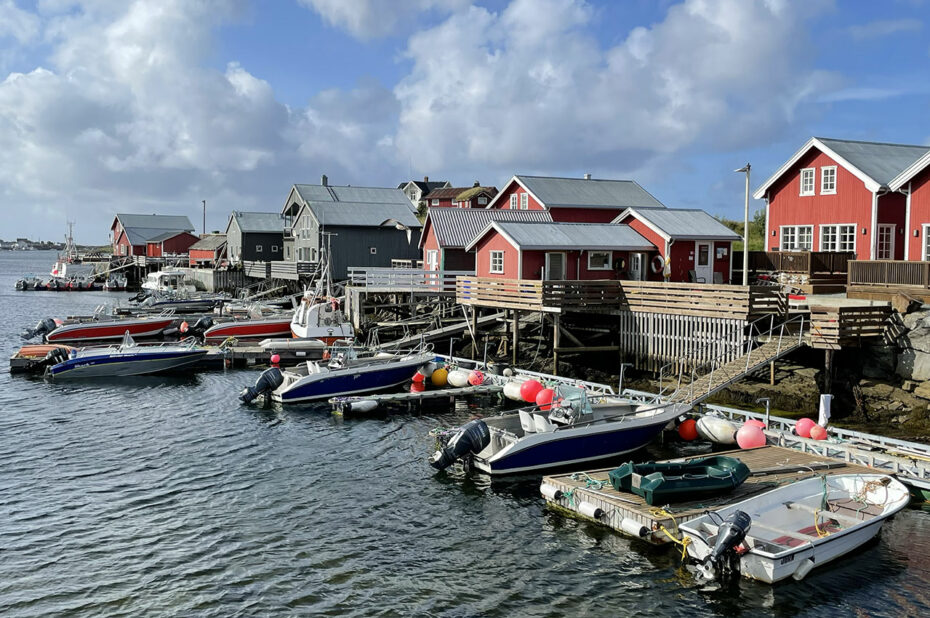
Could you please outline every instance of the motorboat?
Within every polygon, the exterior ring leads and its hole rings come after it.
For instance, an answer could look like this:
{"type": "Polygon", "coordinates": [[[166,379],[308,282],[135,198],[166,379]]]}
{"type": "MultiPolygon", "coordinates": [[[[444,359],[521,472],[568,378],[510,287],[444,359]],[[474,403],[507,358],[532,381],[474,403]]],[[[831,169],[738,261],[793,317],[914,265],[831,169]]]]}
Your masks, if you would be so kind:
{"type": "Polygon", "coordinates": [[[102,288],[106,291],[125,291],[128,285],[128,280],[125,274],[119,272],[109,274],[102,288]]]}
{"type": "Polygon", "coordinates": [[[124,318],[109,318],[103,315],[103,308],[99,307],[93,316],[66,321],[52,318],[44,318],[33,328],[23,333],[23,339],[30,339],[40,335],[49,343],[79,343],[91,341],[114,340],[122,338],[127,331],[135,338],[157,337],[163,335],[179,321],[170,310],[157,316],[124,318]]]}
{"type": "Polygon", "coordinates": [[[43,281],[38,277],[34,275],[27,275],[15,282],[15,289],[19,291],[24,291],[41,290],[45,289],[43,281]]]}
{"type": "Polygon", "coordinates": [[[69,346],[61,344],[28,344],[20,347],[10,358],[10,373],[38,373],[43,372],[48,363],[49,355],[55,350],[62,350],[66,356],[73,348],[69,346]]]}
{"type": "Polygon", "coordinates": [[[318,339],[330,345],[340,340],[354,339],[355,334],[353,326],[348,320],[341,308],[342,299],[331,296],[321,296],[315,293],[306,293],[302,299],[290,323],[290,331],[294,338],[311,339],[318,339]]]}
{"type": "Polygon", "coordinates": [[[590,395],[584,388],[566,385],[556,386],[553,404],[521,409],[515,412],[474,420],[458,429],[439,435],[440,447],[429,461],[434,468],[444,469],[459,459],[476,469],[491,475],[500,475],[529,472],[614,458],[639,450],[653,440],[668,423],[689,410],[690,406],[682,404],[636,404],[611,395],[590,395]],[[479,439],[470,444],[462,444],[462,438],[470,435],[479,439]]]}
{"type": "Polygon", "coordinates": [[[813,569],[847,554],[877,535],[885,521],[906,506],[911,498],[907,487],[890,476],[878,474],[839,474],[813,477],[783,486],[678,525],[683,537],[690,539],[686,545],[688,554],[700,564],[699,573],[703,579],[721,578],[740,573],[746,577],[771,584],[790,578],[801,580],[813,569]]]}
{"type": "Polygon", "coordinates": [[[247,319],[237,319],[216,324],[204,332],[204,338],[206,342],[215,343],[221,342],[229,338],[234,338],[238,340],[260,340],[270,338],[291,336],[291,326],[292,314],[288,313],[270,317],[254,317],[247,319]]]}
{"type": "Polygon", "coordinates": [[[178,313],[211,313],[226,300],[226,296],[214,294],[199,294],[195,295],[169,294],[147,290],[129,300],[141,299],[136,309],[140,311],[154,312],[170,309],[178,313]]]}
{"type": "Polygon", "coordinates": [[[154,272],[148,274],[141,286],[144,290],[172,294],[192,294],[197,292],[197,288],[191,281],[190,277],[185,272],[171,268],[167,268],[162,270],[154,272]]]}
{"type": "Polygon", "coordinates": [[[46,368],[46,376],[56,380],[79,378],[96,378],[147,375],[181,369],[201,361],[208,353],[207,349],[196,345],[196,341],[192,338],[185,343],[144,346],[137,345],[127,331],[120,344],[112,346],[84,348],[60,353],[60,361],[46,368]]]}
{"type": "Polygon", "coordinates": [[[750,475],[750,468],[736,457],[720,456],[702,457],[662,463],[650,462],[639,463],[629,462],[608,473],[608,477],[615,490],[638,494],[650,505],[661,505],[678,502],[695,500],[704,497],[722,494],[731,491],[743,483],[750,475]]]}
{"type": "Polygon", "coordinates": [[[333,347],[330,358],[319,362],[309,360],[293,368],[282,371],[275,368],[262,373],[255,387],[246,388],[239,396],[246,404],[263,394],[269,394],[274,401],[282,403],[295,403],[325,400],[331,397],[375,392],[398,386],[411,378],[418,368],[434,360],[435,356],[431,351],[418,350],[392,353],[384,352],[372,353],[358,350],[352,346],[333,347]]]}

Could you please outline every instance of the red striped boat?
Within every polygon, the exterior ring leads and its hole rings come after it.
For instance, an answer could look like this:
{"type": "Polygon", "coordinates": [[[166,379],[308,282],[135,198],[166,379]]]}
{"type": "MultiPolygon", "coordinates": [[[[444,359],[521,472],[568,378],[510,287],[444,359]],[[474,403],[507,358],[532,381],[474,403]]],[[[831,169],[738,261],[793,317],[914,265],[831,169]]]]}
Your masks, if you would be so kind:
{"type": "Polygon", "coordinates": [[[291,333],[291,315],[268,318],[240,320],[217,324],[205,331],[204,336],[205,342],[212,343],[217,343],[231,337],[239,340],[290,337],[291,333]]]}
{"type": "Polygon", "coordinates": [[[156,337],[160,335],[175,323],[177,319],[173,317],[164,318],[155,317],[147,318],[128,319],[66,323],[59,326],[46,335],[46,342],[76,342],[121,339],[127,331],[134,338],[156,337]]]}

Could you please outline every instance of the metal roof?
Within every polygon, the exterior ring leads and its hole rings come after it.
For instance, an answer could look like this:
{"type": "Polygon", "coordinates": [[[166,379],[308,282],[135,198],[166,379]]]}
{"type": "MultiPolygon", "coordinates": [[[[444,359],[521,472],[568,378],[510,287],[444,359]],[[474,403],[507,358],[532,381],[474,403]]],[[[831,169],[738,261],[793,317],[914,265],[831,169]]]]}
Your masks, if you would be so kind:
{"type": "Polygon", "coordinates": [[[115,216],[120,222],[123,228],[134,228],[141,229],[150,228],[162,230],[175,230],[192,232],[194,228],[187,216],[161,215],[147,215],[127,213],[119,213],[115,216]]]}
{"type": "Polygon", "coordinates": [[[633,180],[616,180],[565,178],[518,175],[514,177],[548,208],[555,207],[578,208],[608,208],[649,207],[661,208],[665,206],[633,180]]]}
{"type": "Polygon", "coordinates": [[[189,249],[194,250],[216,250],[226,243],[226,234],[209,234],[192,245],[189,249]]]}
{"type": "Polygon", "coordinates": [[[526,222],[498,221],[490,224],[496,229],[506,236],[524,250],[602,250],[639,251],[654,251],[657,247],[629,226],[614,224],[571,223],[559,222],[526,222]]]}
{"type": "Polygon", "coordinates": [[[177,235],[184,232],[190,232],[187,230],[152,228],[124,227],[124,230],[131,245],[142,245],[148,242],[158,242],[177,235]]]}
{"type": "Polygon", "coordinates": [[[495,209],[491,210],[467,208],[444,208],[430,208],[427,216],[432,226],[439,246],[445,248],[463,248],[471,242],[492,221],[527,221],[552,222],[552,217],[548,211],[540,210],[505,210],[495,209]]]}
{"type": "Polygon", "coordinates": [[[316,201],[335,201],[335,197],[330,191],[328,186],[307,184],[295,184],[294,187],[297,191],[299,195],[305,202],[316,201]]]}
{"type": "Polygon", "coordinates": [[[241,232],[264,233],[283,233],[284,229],[284,218],[278,213],[233,211],[232,216],[236,221],[241,232]]]}
{"type": "Polygon", "coordinates": [[[631,214],[664,235],[671,239],[687,239],[740,240],[741,236],[704,211],[699,209],[635,208],[618,216],[614,221],[619,222],[631,214]]]}
{"type": "Polygon", "coordinates": [[[403,203],[376,203],[343,201],[337,202],[318,202],[308,204],[319,222],[324,226],[380,226],[388,220],[394,220],[408,227],[419,229],[422,225],[410,209],[410,202],[405,197],[403,203]]]}
{"type": "Polygon", "coordinates": [[[184,231],[179,231],[175,230],[173,231],[167,231],[150,238],[148,238],[147,242],[160,242],[188,232],[184,231]]]}
{"type": "Polygon", "coordinates": [[[855,141],[824,138],[818,138],[820,142],[832,150],[852,165],[880,184],[886,186],[899,174],[918,159],[930,151],[930,147],[924,146],[855,141]]]}

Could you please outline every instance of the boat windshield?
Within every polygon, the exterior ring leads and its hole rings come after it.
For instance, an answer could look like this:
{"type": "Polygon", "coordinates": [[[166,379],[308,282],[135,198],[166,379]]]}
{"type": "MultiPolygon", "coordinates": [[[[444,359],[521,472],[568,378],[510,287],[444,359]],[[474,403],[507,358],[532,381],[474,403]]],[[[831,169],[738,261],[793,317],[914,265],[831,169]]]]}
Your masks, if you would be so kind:
{"type": "Polygon", "coordinates": [[[559,385],[556,389],[557,393],[557,397],[562,399],[560,407],[571,409],[573,416],[578,416],[584,414],[592,414],[593,410],[589,401],[587,391],[583,388],[565,385],[559,385]]]}

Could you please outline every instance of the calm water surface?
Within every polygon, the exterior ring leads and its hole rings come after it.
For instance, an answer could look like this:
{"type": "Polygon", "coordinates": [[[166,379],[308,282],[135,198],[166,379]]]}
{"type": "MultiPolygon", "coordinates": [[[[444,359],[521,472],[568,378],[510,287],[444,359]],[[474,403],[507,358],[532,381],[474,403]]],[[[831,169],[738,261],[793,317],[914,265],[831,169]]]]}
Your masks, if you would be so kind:
{"type": "MultiPolygon", "coordinates": [[[[0,372],[0,616],[69,615],[133,615],[227,616],[240,615],[642,616],[661,615],[928,615],[930,608],[930,512],[908,509],[886,526],[881,538],[847,562],[816,573],[803,582],[771,587],[744,581],[731,591],[700,587],[679,571],[675,552],[651,548],[600,528],[546,512],[534,478],[503,482],[434,473],[425,460],[432,446],[429,429],[461,423],[475,410],[338,421],[318,407],[254,410],[239,404],[237,390],[256,379],[258,371],[208,372],[186,378],[139,378],[118,384],[95,382],[55,384],[0,372]]],[[[18,333],[42,317],[91,312],[98,303],[128,298],[128,294],[15,292],[14,280],[28,272],[47,273],[55,254],[0,252],[0,350],[6,359],[19,345],[18,333]]]]}

